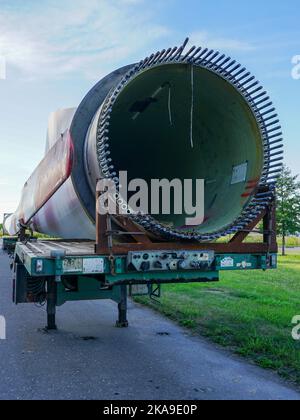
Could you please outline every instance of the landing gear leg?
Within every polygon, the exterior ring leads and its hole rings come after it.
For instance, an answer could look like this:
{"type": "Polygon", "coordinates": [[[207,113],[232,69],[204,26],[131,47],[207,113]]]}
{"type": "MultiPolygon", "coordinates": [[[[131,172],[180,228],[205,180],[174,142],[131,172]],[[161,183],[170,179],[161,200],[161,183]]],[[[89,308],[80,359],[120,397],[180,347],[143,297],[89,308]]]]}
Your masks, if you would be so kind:
{"type": "Polygon", "coordinates": [[[49,278],[47,282],[47,323],[46,330],[57,330],[56,321],[56,313],[57,291],[57,285],[54,278],[49,278]]]}
{"type": "Polygon", "coordinates": [[[116,327],[121,328],[127,328],[129,325],[127,318],[127,286],[125,285],[121,286],[120,285],[121,291],[121,299],[118,305],[118,311],[119,315],[118,320],[116,323],[116,327]]]}

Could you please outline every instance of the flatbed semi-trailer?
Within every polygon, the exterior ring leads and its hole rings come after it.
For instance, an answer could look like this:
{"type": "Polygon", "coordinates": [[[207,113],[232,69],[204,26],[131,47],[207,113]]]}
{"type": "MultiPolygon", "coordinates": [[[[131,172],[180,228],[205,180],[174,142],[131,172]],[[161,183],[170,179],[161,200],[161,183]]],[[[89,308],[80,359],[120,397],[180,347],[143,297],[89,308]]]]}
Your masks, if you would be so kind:
{"type": "Polygon", "coordinates": [[[14,300],[15,304],[26,303],[47,303],[48,329],[56,329],[55,316],[56,306],[60,306],[69,301],[110,299],[118,303],[119,315],[117,325],[121,327],[127,326],[127,300],[128,290],[137,285],[144,285],[150,295],[156,295],[162,284],[167,283],[209,282],[219,281],[219,272],[231,270],[263,270],[277,268],[277,253],[268,254],[256,253],[238,254],[220,253],[209,250],[187,250],[183,248],[178,250],[130,251],[126,254],[113,256],[95,254],[95,243],[91,241],[72,241],[30,240],[26,242],[16,242],[14,265],[14,300]]]}

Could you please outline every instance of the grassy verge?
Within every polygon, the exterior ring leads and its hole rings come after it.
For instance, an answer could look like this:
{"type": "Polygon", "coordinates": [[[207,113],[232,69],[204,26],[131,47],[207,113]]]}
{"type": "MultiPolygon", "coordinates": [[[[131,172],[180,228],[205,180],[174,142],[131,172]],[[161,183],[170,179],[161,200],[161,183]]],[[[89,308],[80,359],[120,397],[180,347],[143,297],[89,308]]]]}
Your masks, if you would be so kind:
{"type": "MultiPolygon", "coordinates": [[[[300,247],[300,237],[293,236],[289,236],[287,237],[286,238],[286,247],[289,248],[300,247]]],[[[251,234],[246,238],[245,242],[254,242],[254,243],[258,242],[262,242],[263,238],[262,239],[262,235],[256,234],[251,234]]],[[[228,236],[218,240],[218,242],[226,243],[227,242],[232,238],[232,236],[228,236]]],[[[282,237],[278,236],[277,241],[280,248],[282,245],[282,237]]]]}
{"type": "MultiPolygon", "coordinates": [[[[50,236],[43,234],[38,233],[34,233],[33,236],[33,238],[38,239],[47,240],[51,240],[60,239],[58,238],[50,237],[50,236]]],[[[0,238],[6,237],[10,237],[9,236],[4,234],[3,236],[3,232],[0,231],[0,238]]],[[[30,235],[30,232],[28,232],[28,235],[30,235]]]]}
{"type": "MultiPolygon", "coordinates": [[[[294,247],[300,247],[300,239],[299,237],[291,236],[286,238],[286,246],[289,247],[293,248],[294,247]]],[[[282,238],[280,237],[278,237],[278,245],[281,246],[282,246],[282,238]]]]}
{"type": "Polygon", "coordinates": [[[222,273],[220,283],[212,284],[169,285],[163,287],[163,295],[160,304],[155,304],[144,298],[136,298],[141,303],[145,303],[184,326],[189,328],[195,333],[209,338],[216,343],[229,348],[235,352],[252,360],[262,367],[276,370],[280,375],[295,382],[300,386],[300,342],[293,340],[291,334],[292,328],[291,321],[294,316],[300,314],[300,256],[292,256],[280,258],[278,270],[265,272],[258,271],[232,272],[222,273]]]}

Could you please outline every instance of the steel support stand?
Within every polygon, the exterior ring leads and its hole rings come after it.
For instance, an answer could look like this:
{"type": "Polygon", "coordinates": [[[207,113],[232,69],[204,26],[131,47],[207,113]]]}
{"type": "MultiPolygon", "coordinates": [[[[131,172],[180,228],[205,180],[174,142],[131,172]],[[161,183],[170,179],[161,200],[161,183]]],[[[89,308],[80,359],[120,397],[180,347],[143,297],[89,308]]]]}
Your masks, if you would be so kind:
{"type": "Polygon", "coordinates": [[[46,330],[57,330],[56,321],[56,314],[57,292],[57,283],[56,283],[54,278],[49,278],[47,281],[47,323],[46,330]]]}
{"type": "Polygon", "coordinates": [[[121,287],[120,285],[121,293],[121,299],[118,305],[118,319],[116,323],[116,327],[121,328],[127,328],[129,325],[127,318],[127,287],[126,285],[122,285],[121,287]]]}

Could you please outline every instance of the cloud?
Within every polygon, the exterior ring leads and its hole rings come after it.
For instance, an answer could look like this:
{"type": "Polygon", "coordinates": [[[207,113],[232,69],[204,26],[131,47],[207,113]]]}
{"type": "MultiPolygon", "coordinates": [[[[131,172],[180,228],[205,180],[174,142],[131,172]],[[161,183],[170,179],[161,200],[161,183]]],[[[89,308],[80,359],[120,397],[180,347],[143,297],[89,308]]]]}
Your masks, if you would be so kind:
{"type": "Polygon", "coordinates": [[[256,48],[255,46],[246,42],[240,40],[221,37],[213,36],[205,31],[198,31],[200,32],[195,32],[191,34],[190,38],[192,43],[194,43],[197,45],[205,47],[222,51],[246,52],[255,50],[256,48]]]}
{"type": "Polygon", "coordinates": [[[143,0],[75,0],[66,0],[62,2],[55,0],[48,0],[44,2],[37,2],[29,7],[12,8],[7,6],[1,10],[0,21],[0,55],[6,57],[7,64],[28,78],[62,77],[77,72],[89,78],[98,77],[114,67],[119,63],[128,62],[133,58],[144,59],[145,49],[150,48],[159,39],[169,34],[169,29],[163,26],[153,23],[153,17],[143,0]]]}
{"type": "MultiPolygon", "coordinates": [[[[155,7],[144,0],[66,0],[62,2],[58,0],[46,0],[42,2],[15,0],[15,7],[11,6],[10,2],[5,2],[1,5],[0,24],[0,55],[6,58],[8,69],[8,78],[10,71],[29,79],[62,78],[68,77],[72,74],[78,74],[89,79],[97,79],[117,67],[142,58],[154,48],[159,41],[167,39],[168,43],[171,34],[179,37],[167,27],[156,23],[155,7]]],[[[250,51],[256,48],[252,45],[241,40],[219,37],[213,35],[205,31],[198,31],[191,34],[191,42],[200,45],[215,49],[234,51],[250,51]]]]}

